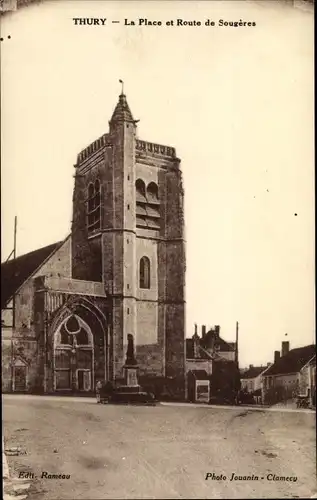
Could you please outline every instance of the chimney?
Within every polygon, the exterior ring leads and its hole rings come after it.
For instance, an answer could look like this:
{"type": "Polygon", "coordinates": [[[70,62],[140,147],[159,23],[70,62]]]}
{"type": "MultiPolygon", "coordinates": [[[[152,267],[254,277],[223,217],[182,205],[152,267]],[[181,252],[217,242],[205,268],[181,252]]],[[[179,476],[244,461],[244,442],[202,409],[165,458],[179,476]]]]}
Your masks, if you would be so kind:
{"type": "Polygon", "coordinates": [[[252,369],[253,368],[253,364],[250,364],[249,367],[249,369],[252,369]]]}
{"type": "Polygon", "coordinates": [[[220,327],[219,325],[215,325],[214,330],[215,334],[215,338],[216,336],[218,339],[220,332],[220,327]]]}
{"type": "Polygon", "coordinates": [[[195,322],[194,327],[194,334],[195,336],[198,335],[197,329],[197,325],[195,322]]]}
{"type": "Polygon", "coordinates": [[[288,354],[289,350],[289,341],[282,341],[282,351],[281,353],[282,357],[288,354]]]}
{"type": "Polygon", "coordinates": [[[278,351],[274,351],[274,363],[276,363],[280,358],[280,352],[278,351]]]}
{"type": "Polygon", "coordinates": [[[206,325],[202,325],[202,338],[204,338],[206,334],[206,325]]]}

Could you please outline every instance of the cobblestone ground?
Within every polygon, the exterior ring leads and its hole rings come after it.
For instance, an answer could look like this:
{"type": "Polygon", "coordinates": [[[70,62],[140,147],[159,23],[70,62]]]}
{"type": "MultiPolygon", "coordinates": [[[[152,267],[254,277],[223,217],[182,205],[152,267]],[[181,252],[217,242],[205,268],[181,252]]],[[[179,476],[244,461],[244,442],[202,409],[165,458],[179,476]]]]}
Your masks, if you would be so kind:
{"type": "Polygon", "coordinates": [[[254,411],[243,408],[214,408],[168,405],[160,405],[156,407],[97,405],[94,400],[62,398],[47,398],[3,396],[4,449],[19,450],[8,457],[11,479],[5,482],[7,495],[14,496],[13,486],[19,475],[30,473],[22,483],[28,485],[18,491],[22,498],[37,500],[145,498],[161,499],[168,498],[310,498],[316,493],[315,464],[315,416],[312,412],[288,411],[254,411]],[[296,482],[266,479],[268,475],[296,477],[296,482]],[[259,479],[230,481],[232,473],[242,476],[258,476],[259,479]],[[70,475],[70,479],[42,477],[44,471],[48,476],[54,474],[70,475]],[[205,479],[207,473],[226,476],[227,479],[205,479]]]}

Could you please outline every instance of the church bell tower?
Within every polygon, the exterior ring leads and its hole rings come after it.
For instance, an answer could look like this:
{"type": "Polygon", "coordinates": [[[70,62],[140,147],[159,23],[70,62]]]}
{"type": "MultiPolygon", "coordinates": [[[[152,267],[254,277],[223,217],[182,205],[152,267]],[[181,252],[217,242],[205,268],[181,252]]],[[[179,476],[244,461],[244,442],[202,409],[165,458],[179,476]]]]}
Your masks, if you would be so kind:
{"type": "Polygon", "coordinates": [[[118,101],[109,123],[109,131],[84,149],[77,157],[73,203],[72,244],[72,274],[74,279],[103,282],[112,309],[112,371],[115,379],[122,379],[125,356],[129,335],[133,336],[137,361],[140,368],[140,380],[173,380],[181,393],[184,381],[185,351],[185,255],[182,175],[179,161],[173,147],[142,141],[137,136],[137,127],[122,88],[118,101]]]}

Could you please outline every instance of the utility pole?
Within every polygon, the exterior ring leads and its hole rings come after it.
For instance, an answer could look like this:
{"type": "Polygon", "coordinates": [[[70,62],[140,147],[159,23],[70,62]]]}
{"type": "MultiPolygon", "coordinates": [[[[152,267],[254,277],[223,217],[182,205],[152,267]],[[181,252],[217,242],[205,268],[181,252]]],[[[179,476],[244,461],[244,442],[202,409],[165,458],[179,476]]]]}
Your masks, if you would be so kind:
{"type": "Polygon", "coordinates": [[[239,404],[239,392],[241,388],[241,383],[239,365],[239,324],[237,320],[236,325],[236,336],[235,355],[235,363],[236,367],[237,379],[236,389],[238,389],[238,391],[236,397],[236,403],[239,404]]]}
{"type": "Polygon", "coordinates": [[[237,320],[236,325],[236,338],[235,359],[237,366],[238,368],[239,366],[239,357],[238,353],[239,347],[239,324],[237,320]]]}
{"type": "MultiPolygon", "coordinates": [[[[15,216],[14,223],[14,240],[13,259],[13,265],[14,277],[15,275],[16,267],[15,262],[16,264],[16,249],[17,229],[17,216],[15,216]]],[[[15,293],[13,294],[13,298],[12,305],[13,303],[12,322],[12,326],[13,330],[15,329],[16,317],[15,297],[15,293]]]]}
{"type": "MultiPolygon", "coordinates": [[[[15,387],[14,378],[14,365],[13,367],[14,357],[13,349],[14,345],[14,340],[16,321],[16,307],[15,292],[13,292],[12,301],[12,320],[11,343],[11,389],[13,393],[15,387]]],[[[14,247],[7,261],[9,260],[13,253],[13,279],[16,272],[16,251],[17,229],[17,216],[15,216],[14,223],[14,247]]]]}

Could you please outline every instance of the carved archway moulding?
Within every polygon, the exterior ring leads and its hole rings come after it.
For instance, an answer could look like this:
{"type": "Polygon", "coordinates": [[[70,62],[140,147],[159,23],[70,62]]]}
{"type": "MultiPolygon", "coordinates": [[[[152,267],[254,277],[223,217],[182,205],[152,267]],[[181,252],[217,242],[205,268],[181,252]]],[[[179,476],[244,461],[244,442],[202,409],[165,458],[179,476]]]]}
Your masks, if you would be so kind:
{"type": "Polygon", "coordinates": [[[83,308],[90,312],[96,319],[99,323],[103,332],[106,333],[107,325],[107,319],[104,313],[95,304],[85,297],[71,296],[56,312],[52,319],[48,332],[49,337],[52,338],[55,332],[62,323],[70,316],[78,313],[78,309],[83,308]]]}

